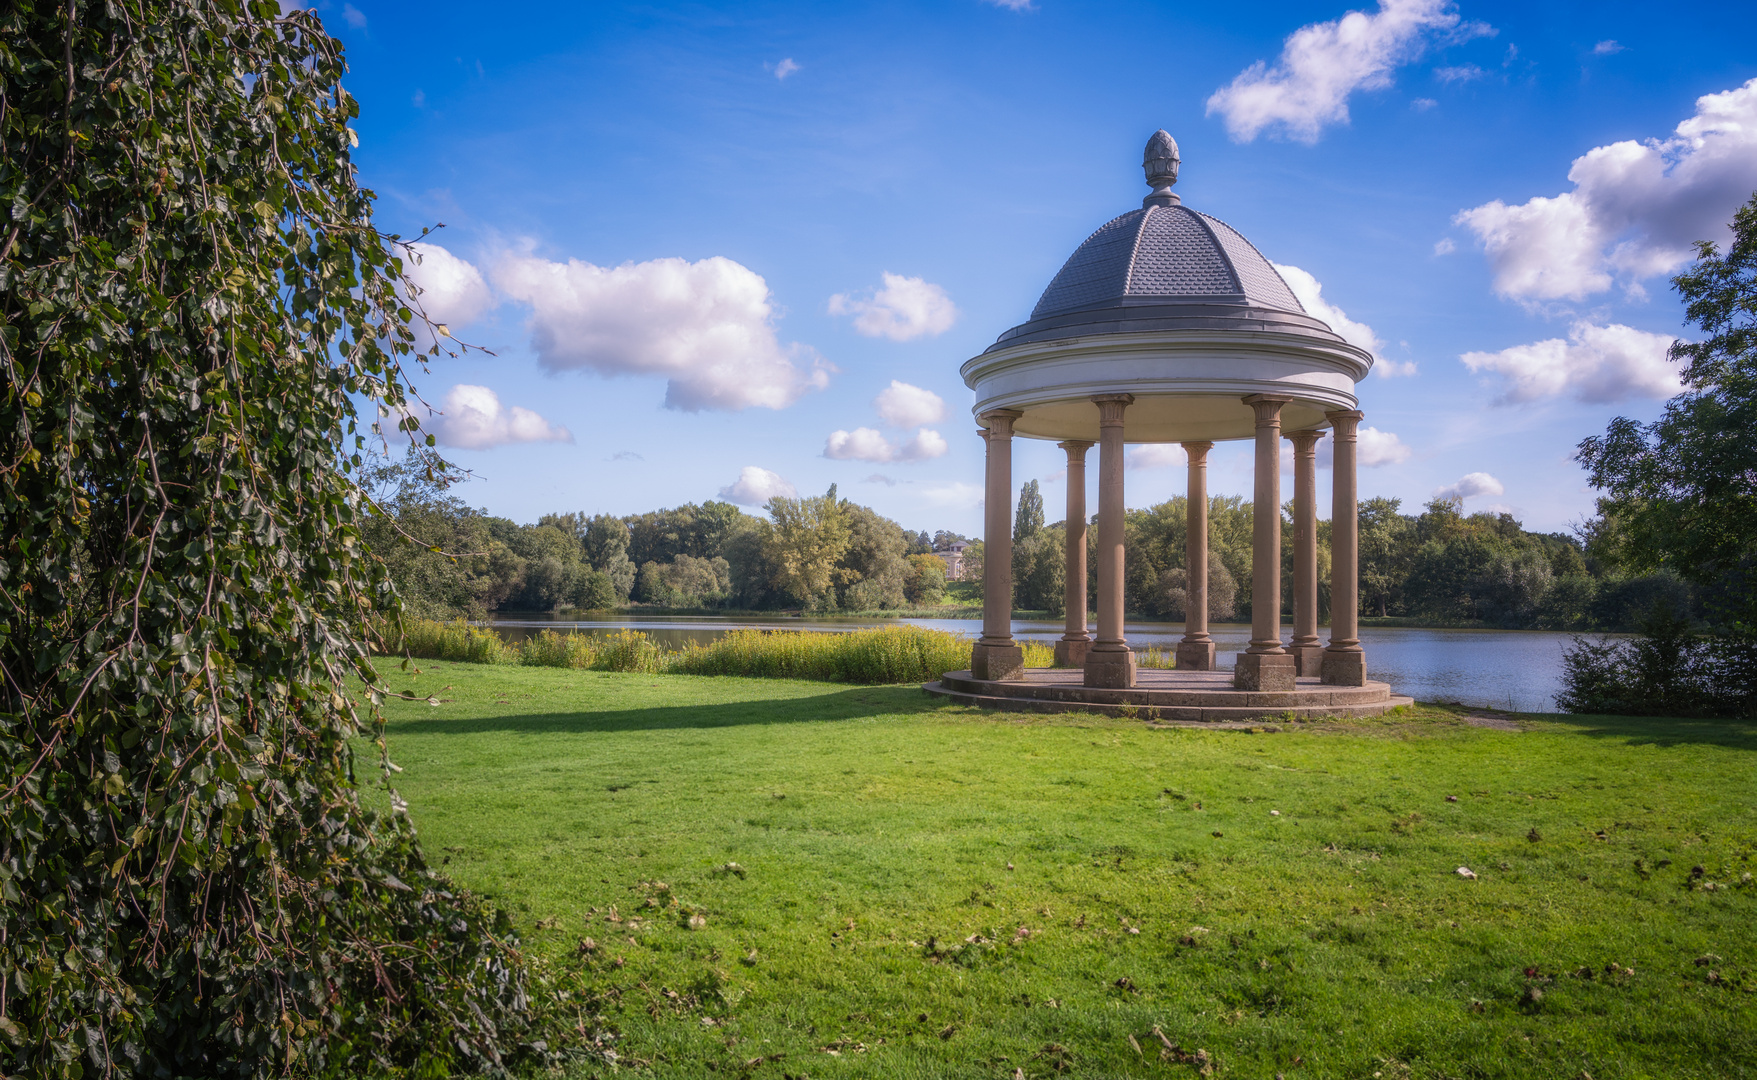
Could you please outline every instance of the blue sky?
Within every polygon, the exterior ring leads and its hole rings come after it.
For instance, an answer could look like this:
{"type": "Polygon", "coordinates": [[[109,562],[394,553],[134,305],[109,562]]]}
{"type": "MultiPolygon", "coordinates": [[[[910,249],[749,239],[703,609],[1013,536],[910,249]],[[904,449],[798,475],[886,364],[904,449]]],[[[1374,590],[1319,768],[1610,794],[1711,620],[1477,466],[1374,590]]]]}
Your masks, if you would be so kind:
{"type": "MultiPolygon", "coordinates": [[[[1509,508],[1533,529],[1564,529],[1593,506],[1571,449],[1617,414],[1651,419],[1673,387],[1664,345],[1687,329],[1668,282],[1695,239],[1714,238],[1757,185],[1757,57],[1757,8],[1744,5],[1532,4],[1392,0],[1359,9],[1328,2],[1238,5],[1018,2],[466,5],[324,1],[317,10],[350,51],[349,88],[362,102],[356,162],[390,231],[446,223],[420,272],[433,314],[497,355],[443,360],[418,381],[448,456],[479,475],[458,494],[517,521],[565,510],[625,513],[717,497],[839,488],[913,529],[979,530],[982,455],[957,367],[1025,317],[1064,259],[1099,224],[1140,204],[1142,145],[1161,126],[1180,142],[1184,202],[1235,225],[1309,293],[1383,364],[1358,390],[1373,440],[1363,445],[1362,494],[1399,496],[1411,510],[1442,490],[1466,495],[1468,509],[1509,508]]],[[[1130,506],[1146,506],[1184,490],[1175,454],[1136,453],[1128,478],[1130,506]]],[[[1050,507],[1060,504],[1059,450],[1021,440],[1014,476],[1043,479],[1050,507]]],[[[1211,490],[1248,494],[1248,447],[1216,448],[1211,490]]]]}

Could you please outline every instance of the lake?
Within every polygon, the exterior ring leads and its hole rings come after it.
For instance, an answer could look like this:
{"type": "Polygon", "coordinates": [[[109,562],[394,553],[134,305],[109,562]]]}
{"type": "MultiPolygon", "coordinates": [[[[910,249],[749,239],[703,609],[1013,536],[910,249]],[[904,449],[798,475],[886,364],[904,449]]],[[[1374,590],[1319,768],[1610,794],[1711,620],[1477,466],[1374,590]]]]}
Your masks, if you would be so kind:
{"type": "MultiPolygon", "coordinates": [[[[1396,628],[1363,628],[1361,636],[1371,678],[1389,683],[1395,692],[1426,701],[1454,701],[1473,706],[1528,711],[1552,711],[1560,683],[1562,654],[1573,635],[1559,632],[1396,628]]],[[[978,637],[981,627],[979,619],[864,619],[825,617],[754,616],[750,617],[672,616],[577,620],[528,616],[493,620],[492,626],[509,640],[520,640],[544,629],[604,634],[628,628],[643,631],[670,650],[691,642],[708,642],[733,629],[751,627],[836,633],[903,622],[978,637]]],[[[1138,649],[1154,646],[1171,649],[1184,633],[1181,623],[1129,622],[1125,631],[1131,645],[1138,649]]],[[[1220,654],[1234,654],[1246,648],[1251,630],[1246,624],[1219,624],[1210,628],[1220,654]]],[[[1062,621],[1014,620],[1012,633],[1020,638],[1052,642],[1063,634],[1062,621]]],[[[1230,667],[1233,661],[1223,655],[1219,666],[1230,667]]]]}

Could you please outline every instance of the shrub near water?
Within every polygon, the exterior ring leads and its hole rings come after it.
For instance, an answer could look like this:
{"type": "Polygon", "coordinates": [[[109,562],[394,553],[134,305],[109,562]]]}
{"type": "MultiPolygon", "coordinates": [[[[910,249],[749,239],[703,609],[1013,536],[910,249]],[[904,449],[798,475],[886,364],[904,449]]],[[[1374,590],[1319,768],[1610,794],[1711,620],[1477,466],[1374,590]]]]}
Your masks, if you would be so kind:
{"type": "Polygon", "coordinates": [[[946,671],[969,666],[969,645],[959,635],[907,625],[845,633],[787,632],[774,633],[751,629],[737,630],[708,645],[693,647],[678,655],[669,669],[677,673],[749,676],[866,683],[897,683],[936,679],[946,671]]]}
{"type": "Polygon", "coordinates": [[[529,666],[536,666],[583,669],[592,667],[599,655],[594,642],[586,636],[574,634],[562,634],[546,629],[516,649],[516,661],[529,666]]]}
{"type": "MultiPolygon", "coordinates": [[[[597,669],[622,672],[655,673],[667,670],[665,653],[641,631],[623,630],[615,634],[591,643],[598,648],[597,656],[591,666],[597,669]]],[[[528,664],[539,665],[538,661],[527,659],[528,664]]],[[[546,630],[547,635],[558,636],[546,630]]]]}
{"type": "MultiPolygon", "coordinates": [[[[628,672],[787,678],[875,684],[929,681],[969,666],[970,641],[959,634],[913,626],[897,626],[842,633],[738,629],[711,643],[668,653],[643,632],[626,629],[605,637],[545,630],[522,643],[507,643],[493,631],[458,621],[446,624],[427,620],[406,620],[397,651],[412,657],[453,661],[628,672]]],[[[1021,642],[1027,667],[1050,667],[1053,663],[1053,649],[1045,643],[1021,642]]]]}
{"type": "MultiPolygon", "coordinates": [[[[405,652],[412,657],[474,663],[518,663],[518,650],[492,631],[470,625],[462,620],[446,623],[422,619],[408,619],[403,622],[400,643],[390,651],[405,652]]],[[[398,637],[394,633],[385,635],[388,642],[396,642],[398,637]]]]}

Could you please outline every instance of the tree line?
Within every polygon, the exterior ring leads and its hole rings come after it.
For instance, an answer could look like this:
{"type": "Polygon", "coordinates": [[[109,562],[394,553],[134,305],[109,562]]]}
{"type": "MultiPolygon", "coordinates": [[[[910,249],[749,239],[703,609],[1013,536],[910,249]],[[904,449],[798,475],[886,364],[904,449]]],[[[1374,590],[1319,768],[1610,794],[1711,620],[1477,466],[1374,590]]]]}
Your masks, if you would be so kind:
{"type": "MultiPolygon", "coordinates": [[[[547,514],[527,525],[471,508],[412,459],[378,464],[367,485],[383,512],[368,528],[373,547],[387,559],[409,612],[429,617],[484,616],[494,611],[607,610],[629,605],[750,610],[868,611],[937,607],[949,599],[944,562],[931,552],[963,537],[949,531],[916,532],[836,494],[771,500],[763,517],[715,500],[623,516],[577,512],[547,514]]],[[[1626,547],[1614,519],[1599,518],[1574,534],[1531,532],[1508,513],[1464,513],[1458,500],[1432,500],[1417,514],[1404,514],[1397,499],[1372,498],[1360,506],[1361,609],[1364,614],[1436,624],[1572,630],[1631,628],[1656,601],[1692,611],[1699,607],[1688,583],[1667,569],[1640,570],[1622,554],[1626,547]]],[[[1184,617],[1187,502],[1182,495],[1125,515],[1126,607],[1137,616],[1178,620],[1184,617]]],[[[1021,489],[1014,519],[1014,607],[1058,617],[1064,612],[1066,523],[1045,523],[1043,496],[1035,479],[1021,489]]],[[[1210,497],[1209,616],[1214,621],[1249,620],[1251,613],[1252,505],[1239,495],[1210,497]]],[[[983,544],[970,543],[955,598],[980,599],[983,544]]],[[[1319,617],[1329,610],[1330,522],[1318,522],[1319,617]]],[[[1292,578],[1291,504],[1284,508],[1283,575],[1292,578]]],[[[1088,528],[1088,573],[1096,571],[1096,530],[1088,528]]]]}
{"type": "MultiPolygon", "coordinates": [[[[1668,568],[1646,568],[1625,559],[1617,523],[1600,518],[1581,527],[1577,534],[1533,532],[1508,513],[1464,513],[1459,499],[1433,499],[1417,514],[1404,514],[1399,499],[1378,497],[1359,505],[1361,613],[1439,625],[1568,630],[1633,628],[1645,610],[1660,601],[1691,611],[1701,608],[1689,584],[1668,568]]],[[[1131,614],[1179,620],[1185,616],[1187,499],[1178,495],[1157,505],[1125,513],[1125,604],[1131,614]]],[[[1252,609],[1253,506],[1241,496],[1217,495],[1209,499],[1209,617],[1215,621],[1249,621],[1252,609]]],[[[1024,485],[1016,517],[1013,562],[1016,606],[1060,615],[1063,609],[1066,538],[1065,523],[1042,524],[1041,499],[1034,480],[1024,485]]],[[[1330,603],[1330,521],[1317,522],[1320,619],[1327,619],[1330,603]]],[[[1282,581],[1291,583],[1293,568],[1292,503],[1283,506],[1282,581]]],[[[1088,596],[1096,587],[1096,529],[1088,528],[1088,596]]],[[[1291,591],[1282,588],[1283,611],[1291,614],[1291,591]]]]}
{"type": "Polygon", "coordinates": [[[408,613],[428,618],[481,617],[493,611],[607,610],[633,603],[664,607],[756,610],[869,611],[940,606],[947,595],[945,562],[930,552],[960,536],[910,531],[869,508],[839,497],[834,484],[824,495],[770,499],[766,516],[755,516],[730,503],[714,500],[620,517],[582,512],[544,514],[535,524],[521,524],[470,507],[411,455],[400,462],[381,461],[369,470],[365,486],[380,511],[368,528],[372,548],[387,560],[408,613]]]}

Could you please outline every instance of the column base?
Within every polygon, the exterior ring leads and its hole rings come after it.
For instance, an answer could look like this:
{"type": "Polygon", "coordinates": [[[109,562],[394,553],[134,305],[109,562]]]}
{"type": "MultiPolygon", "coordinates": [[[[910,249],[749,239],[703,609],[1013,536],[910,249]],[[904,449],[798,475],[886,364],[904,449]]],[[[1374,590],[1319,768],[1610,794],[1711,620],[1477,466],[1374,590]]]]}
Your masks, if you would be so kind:
{"type": "Polygon", "coordinates": [[[1292,691],[1296,689],[1296,669],[1294,657],[1289,652],[1275,653],[1242,653],[1238,655],[1234,674],[1234,688],[1242,691],[1271,692],[1292,691]]]}
{"type": "Polygon", "coordinates": [[[1181,642],[1176,646],[1175,655],[1176,668],[1180,670],[1203,671],[1215,670],[1216,648],[1214,641],[1208,642],[1181,642]]]}
{"type": "Polygon", "coordinates": [[[1023,649],[1015,644],[1002,645],[979,642],[973,646],[971,672],[974,679],[992,681],[1014,681],[1024,678],[1023,649]]]}
{"type": "Polygon", "coordinates": [[[1327,650],[1320,644],[1293,644],[1288,650],[1295,658],[1297,675],[1303,677],[1319,677],[1321,673],[1322,659],[1327,650]]]}
{"type": "Polygon", "coordinates": [[[1084,686],[1091,688],[1120,689],[1134,688],[1136,681],[1136,659],[1132,650],[1100,651],[1095,648],[1088,652],[1084,662],[1084,686]]]}
{"type": "Polygon", "coordinates": [[[1067,639],[1058,640],[1054,646],[1054,665],[1059,668],[1082,668],[1093,643],[1090,638],[1073,640],[1067,639]]]}
{"type": "Polygon", "coordinates": [[[1326,649],[1323,654],[1320,677],[1323,684],[1345,686],[1363,686],[1367,683],[1364,651],[1326,649]]]}

